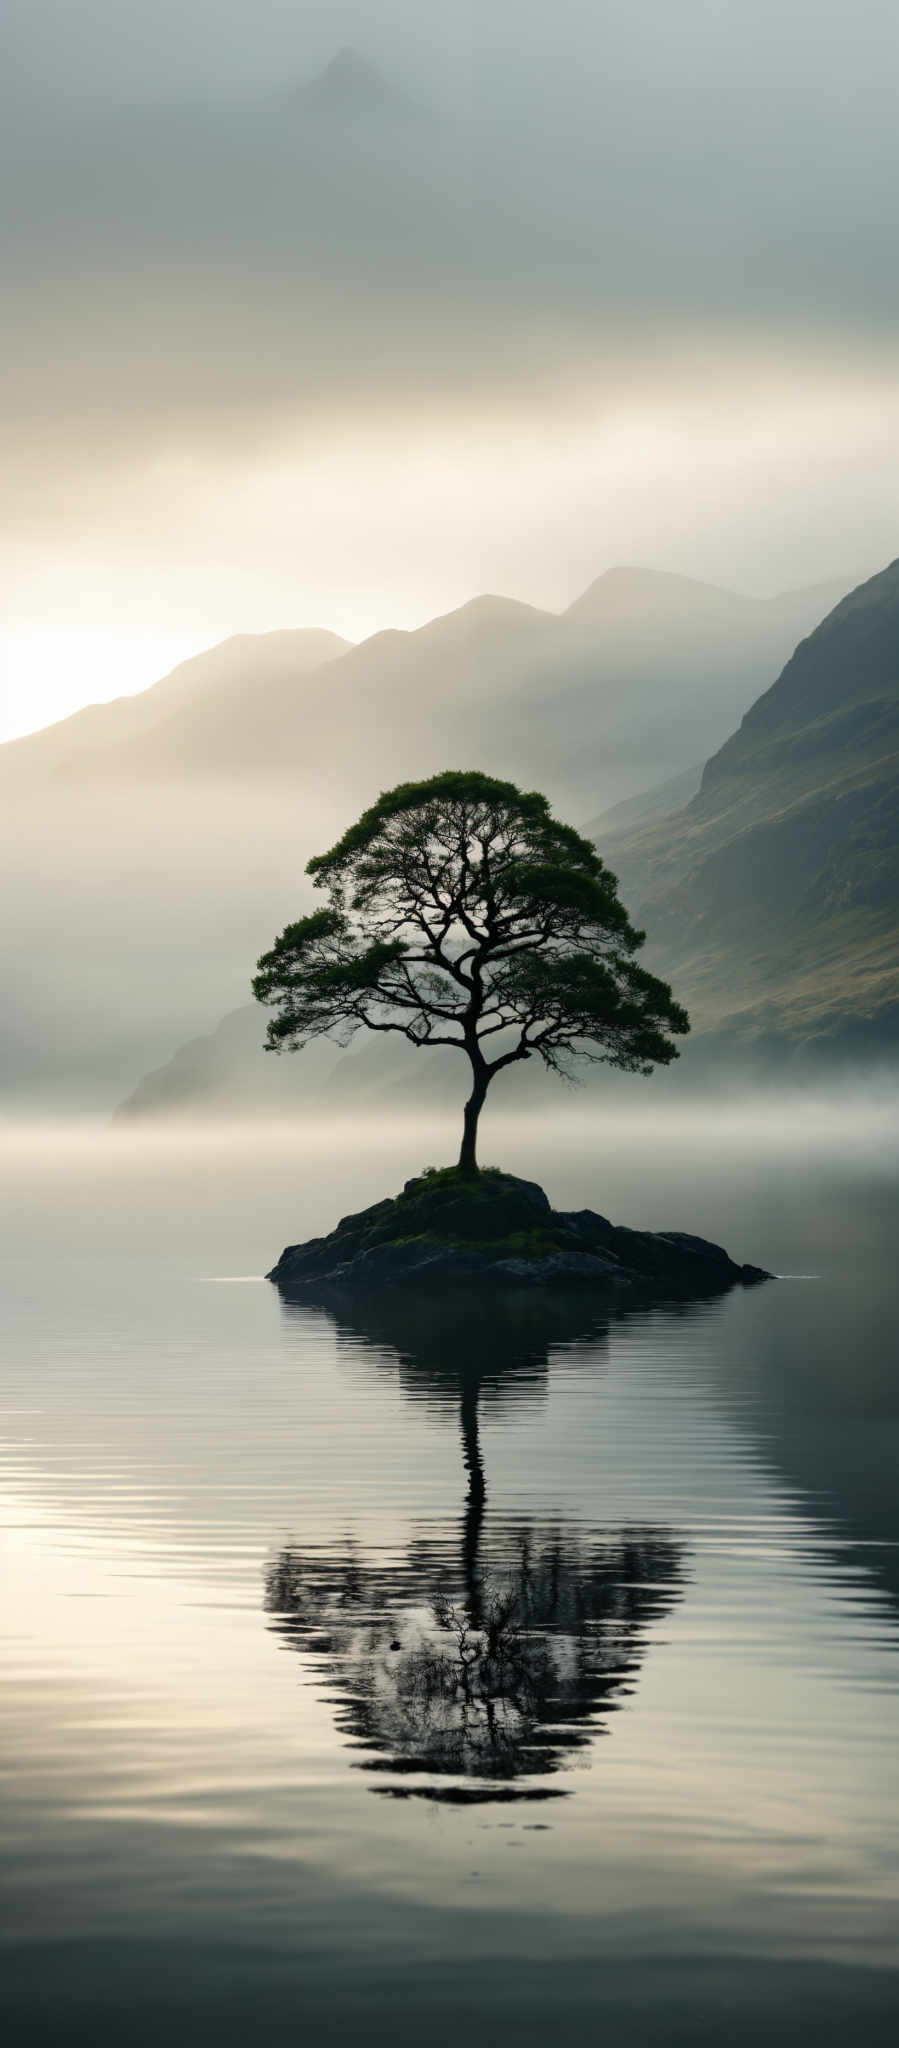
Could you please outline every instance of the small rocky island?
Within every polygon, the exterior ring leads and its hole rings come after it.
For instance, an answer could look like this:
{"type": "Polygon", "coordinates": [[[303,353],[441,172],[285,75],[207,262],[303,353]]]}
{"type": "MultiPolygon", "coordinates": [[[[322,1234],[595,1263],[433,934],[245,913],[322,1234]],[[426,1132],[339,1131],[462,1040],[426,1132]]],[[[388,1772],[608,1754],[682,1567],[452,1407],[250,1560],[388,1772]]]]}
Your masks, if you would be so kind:
{"type": "Polygon", "coordinates": [[[253,992],[270,1010],[268,1049],[301,1049],[330,1035],[345,1044],[360,1027],[400,1035],[415,1049],[448,1048],[467,1064],[469,1081],[457,1166],[425,1173],[407,1182],[400,1194],[343,1219],[328,1236],[286,1248],[270,1276],[286,1296],[311,1299],[419,1296],[442,1286],[458,1302],[554,1289],[625,1298],[711,1295],[770,1276],[736,1262],[720,1247],[684,1233],[623,1230],[592,1211],[556,1212],[539,1185],[477,1164],[479,1119],[496,1076],[531,1060],[570,1079],[583,1060],[643,1075],[674,1060],[690,1021],[669,987],[637,960],[647,935],[633,925],[594,843],[554,816],[545,796],[477,771],[451,770],[383,792],[330,850],[306,863],[328,905],[289,924],[258,962],[253,992]]]}
{"type": "Polygon", "coordinates": [[[406,1182],[401,1194],[342,1219],[330,1234],[285,1249],[269,1276],[288,1296],[325,1299],[330,1295],[372,1293],[401,1286],[437,1288],[460,1281],[493,1291],[522,1287],[586,1287],[607,1294],[708,1295],[771,1278],[762,1268],[734,1262],[723,1248],[698,1237],[677,1232],[650,1232],[618,1227],[592,1210],[554,1211],[540,1185],[492,1168],[472,1173],[454,1167],[428,1171],[406,1182]]]}

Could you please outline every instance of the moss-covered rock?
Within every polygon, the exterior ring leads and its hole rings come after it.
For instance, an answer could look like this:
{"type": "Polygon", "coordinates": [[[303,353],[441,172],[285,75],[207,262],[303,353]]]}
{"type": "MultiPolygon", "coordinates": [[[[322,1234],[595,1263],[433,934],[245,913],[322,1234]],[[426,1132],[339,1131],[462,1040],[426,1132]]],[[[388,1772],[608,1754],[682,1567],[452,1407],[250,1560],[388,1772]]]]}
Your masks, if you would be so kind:
{"type": "Polygon", "coordinates": [[[540,1186],[492,1168],[473,1176],[451,1169],[429,1170],[406,1183],[400,1195],[343,1218],[330,1235],[286,1248],[270,1276],[286,1294],[311,1298],[338,1290],[370,1291],[403,1284],[588,1285],[606,1292],[625,1289],[668,1293],[710,1293],[768,1277],[758,1268],[737,1265],[721,1247],[682,1233],[649,1233],[618,1228],[594,1211],[555,1212],[540,1186]]]}

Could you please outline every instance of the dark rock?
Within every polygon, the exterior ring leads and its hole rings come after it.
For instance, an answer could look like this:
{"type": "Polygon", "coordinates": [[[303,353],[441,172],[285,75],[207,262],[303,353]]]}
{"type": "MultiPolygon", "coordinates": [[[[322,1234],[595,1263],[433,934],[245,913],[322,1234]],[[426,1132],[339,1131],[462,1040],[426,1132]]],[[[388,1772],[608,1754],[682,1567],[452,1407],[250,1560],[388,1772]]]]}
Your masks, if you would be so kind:
{"type": "Polygon", "coordinates": [[[492,1172],[484,1175],[423,1176],[406,1182],[403,1191],[404,1210],[411,1224],[419,1221],[449,1237],[482,1243],[532,1229],[537,1223],[553,1216],[548,1199],[539,1184],[492,1172]]]}
{"type": "Polygon", "coordinates": [[[332,1293],[373,1293],[411,1283],[454,1288],[460,1283],[497,1287],[588,1287],[607,1293],[620,1290],[669,1295],[715,1294],[737,1284],[753,1284],[770,1276],[757,1267],[736,1265],[722,1247],[686,1233],[637,1231],[617,1226],[594,1211],[554,1212],[539,1185],[491,1169],[474,1176],[448,1169],[411,1178],[397,1197],[343,1218],[332,1233],[286,1249],[269,1276],[286,1294],[311,1298],[332,1293]]]}
{"type": "Polygon", "coordinates": [[[767,1270],[745,1263],[740,1268],[740,1278],[743,1285],[749,1286],[758,1284],[774,1277],[767,1270]]]}

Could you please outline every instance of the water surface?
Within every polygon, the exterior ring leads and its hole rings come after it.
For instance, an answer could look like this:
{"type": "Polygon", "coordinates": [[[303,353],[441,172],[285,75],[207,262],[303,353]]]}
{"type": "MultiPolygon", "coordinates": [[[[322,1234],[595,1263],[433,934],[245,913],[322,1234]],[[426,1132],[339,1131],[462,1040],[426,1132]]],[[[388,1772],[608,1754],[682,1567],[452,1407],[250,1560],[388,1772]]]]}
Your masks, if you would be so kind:
{"type": "Polygon", "coordinates": [[[259,1275],[283,1245],[373,1198],[439,1152],[416,1133],[167,1136],[148,1143],[46,1131],[12,1138],[3,1227],[5,1317],[2,1398],[3,2000],[15,2042],[273,2039],[286,2031],[346,2040],[580,2041],[606,2026],[627,2043],[894,2036],[899,2002],[897,1381],[895,1351],[897,1189],[882,1123],[829,1128],[810,1114],[804,1125],[716,1120],[687,1148],[683,1129],[577,1121],[503,1132],[503,1160],[539,1176],[562,1206],[591,1200],[625,1222],[701,1230],[790,1277],[765,1288],[608,1317],[570,1298],[486,1318],[460,1303],[438,1317],[412,1301],[349,1316],[285,1304],[259,1275]]]}

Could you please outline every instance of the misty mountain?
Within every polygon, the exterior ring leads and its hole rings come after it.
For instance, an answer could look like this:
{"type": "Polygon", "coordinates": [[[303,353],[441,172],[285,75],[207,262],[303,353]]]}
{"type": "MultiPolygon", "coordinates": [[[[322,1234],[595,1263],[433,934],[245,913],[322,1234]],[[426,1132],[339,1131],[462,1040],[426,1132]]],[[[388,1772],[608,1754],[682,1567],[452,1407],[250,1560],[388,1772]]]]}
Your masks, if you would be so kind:
{"type": "Polygon", "coordinates": [[[404,81],[343,50],[317,77],[271,90],[187,90],[175,79],[161,101],[84,109],[72,102],[50,138],[27,121],[6,123],[0,221],[16,303],[10,410],[48,388],[44,364],[32,341],[90,321],[92,347],[56,364],[52,400],[58,430],[112,395],[124,363],[155,411],[197,418],[260,389],[315,412],[367,390],[509,390],[511,381],[581,370],[585,358],[620,364],[695,345],[697,316],[721,347],[748,330],[791,329],[892,332],[896,309],[894,268],[871,258],[891,234],[894,125],[881,108],[880,156],[860,147],[848,100],[831,104],[826,154],[817,149],[821,108],[805,101],[812,48],[803,48],[803,99],[788,118],[769,121],[759,147],[758,96],[741,92],[732,67],[699,100],[693,63],[674,82],[675,45],[634,24],[616,24],[656,76],[653,92],[625,90],[602,59],[590,74],[570,65],[563,89],[518,100],[500,76],[481,98],[431,73],[443,118],[410,120],[404,81]]]}
{"type": "Polygon", "coordinates": [[[738,729],[706,765],[698,793],[680,813],[613,839],[608,850],[627,896],[651,935],[648,962],[672,976],[701,1028],[724,1052],[769,1055],[780,1047],[800,1056],[894,1052],[899,1029],[899,560],[848,595],[797,649],[774,685],[753,704],[738,729]]]}
{"type": "Polygon", "coordinates": [[[350,643],[333,633],[315,628],[254,635],[238,635],[185,661],[151,687],[136,694],[89,706],[50,726],[0,746],[0,782],[13,801],[16,794],[58,776],[67,780],[92,779],[105,761],[170,758],[171,746],[166,736],[173,729],[187,764],[193,758],[203,761],[203,745],[217,728],[226,733],[242,715],[241,707],[254,684],[267,702],[295,695],[299,678],[318,670],[347,650],[350,643]]]}
{"type": "MultiPolygon", "coordinates": [[[[159,589],[169,629],[194,633],[234,601],[255,621],[266,590],[278,619],[295,560],[307,591],[355,575],[408,596],[428,575],[426,549],[456,591],[473,589],[472,554],[496,562],[491,587],[556,591],[575,562],[584,580],[618,528],[629,556],[739,564],[741,544],[754,577],[801,581],[803,563],[878,560],[889,498],[890,388],[884,340],[896,331],[897,268],[882,261],[892,228],[896,126],[889,101],[844,89],[871,40],[846,33],[826,103],[814,84],[823,39],[766,49],[747,15],[739,48],[681,34],[658,4],[651,33],[641,10],[583,11],[572,41],[543,21],[553,63],[533,67],[529,32],[479,37],[469,62],[452,21],[374,37],[380,72],[350,51],[327,65],[329,26],[289,47],[258,34],[248,70],[224,36],[200,76],[185,69],[182,43],[151,91],[78,90],[69,77],[52,119],[33,120],[12,83],[0,132],[0,230],[5,284],[0,517],[9,538],[11,628],[146,617],[159,589]],[[398,115],[420,95],[420,118],[398,115]]],[[[32,83],[59,66],[65,10],[61,9],[32,83]]],[[[74,70],[82,66],[90,25],[80,24],[74,70]]]]}
{"type": "Polygon", "coordinates": [[[462,1102],[466,1085],[461,1062],[434,1051],[416,1053],[410,1074],[411,1049],[405,1041],[358,1034],[347,1051],[327,1038],[314,1042],[298,1057],[275,1055],[264,1050],[266,1014],[252,1001],[227,1014],[214,1029],[178,1047],[170,1059],[144,1076],[118,1107],[115,1115],[124,1120],[148,1117],[239,1118],[251,1115],[276,1116],[312,1110],[336,1114],[381,1107],[413,1082],[419,1101],[462,1102]]]}
{"type": "Polygon", "coordinates": [[[94,708],[0,749],[1,828],[9,887],[0,944],[0,970],[14,994],[14,1017],[3,1037],[7,1085],[20,1100],[114,1104],[148,1071],[245,1000],[252,965],[264,944],[311,900],[304,867],[381,788],[461,761],[546,789],[560,814],[577,820],[686,770],[726,736],[740,713],[772,680],[797,637],[819,618],[825,602],[816,590],[763,602],[640,569],[610,570],[562,616],[499,597],[479,598],[414,632],[385,632],[351,649],[334,635],[289,632],[237,638],[185,664],[143,695],[94,708]]]}
{"type": "Polygon", "coordinates": [[[583,827],[586,835],[606,843],[612,837],[646,825],[651,821],[681,810],[693,798],[701,784],[704,764],[699,763],[606,809],[583,827]]]}
{"type": "MultiPolygon", "coordinates": [[[[705,766],[698,792],[683,808],[677,802],[700,780],[696,770],[607,812],[599,843],[619,875],[625,899],[650,934],[647,962],[670,978],[692,1013],[693,1031],[677,1068],[654,1079],[656,1089],[678,1084],[678,1074],[708,1075],[711,1061],[735,1072],[760,1065],[769,1073],[823,1059],[883,1057],[899,1038],[899,561],[845,598],[797,649],[774,685],[754,702],[737,730],[705,766]]],[[[272,1111],[325,1100],[334,1111],[361,1099],[382,1103],[414,1078],[417,1100],[444,1104],[460,1093],[451,1059],[417,1055],[411,1075],[406,1046],[358,1041],[322,1070],[322,1051],[277,1063],[263,1052],[261,1013],[250,1003],[225,1019],[214,1035],[185,1048],[143,1081],[122,1107],[127,1116],[272,1111]]],[[[543,1095],[557,1085],[529,1068],[503,1091],[506,1104],[543,1095]]]]}
{"type": "Polygon", "coordinates": [[[0,750],[0,787],[22,790],[32,778],[63,777],[71,784],[262,777],[297,780],[314,772],[341,786],[347,805],[370,798],[374,789],[463,760],[548,788],[558,805],[578,812],[618,802],[689,768],[723,739],[745,706],[773,676],[798,638],[821,617],[835,593],[819,588],[761,601],[657,571],[610,569],[561,616],[501,597],[480,597],[412,632],[385,631],[350,649],[334,635],[305,632],[241,637],[190,661],[142,696],[91,709],[0,750]]]}
{"type": "Polygon", "coordinates": [[[348,46],[339,50],[321,72],[302,80],[291,89],[288,98],[290,110],[294,114],[337,123],[373,120],[401,121],[418,113],[416,102],[361,53],[348,46]]]}
{"type": "MultiPolygon", "coordinates": [[[[462,1060],[439,1049],[412,1049],[404,1038],[358,1033],[346,1050],[328,1040],[315,1041],[299,1055],[276,1055],[264,1049],[266,1013],[252,1000],[227,1014],[213,1030],[183,1044],[161,1066],[147,1073],[116,1107],[116,1118],[126,1121],[148,1118],[239,1119],[251,1116],[276,1117],[304,1112],[334,1117],[387,1110],[400,1114],[408,1107],[411,1089],[422,1111],[460,1111],[469,1085],[462,1060]]],[[[559,1080],[536,1061],[528,1067],[508,1070],[495,1106],[526,1108],[535,1104],[558,1105],[559,1080]]]]}

